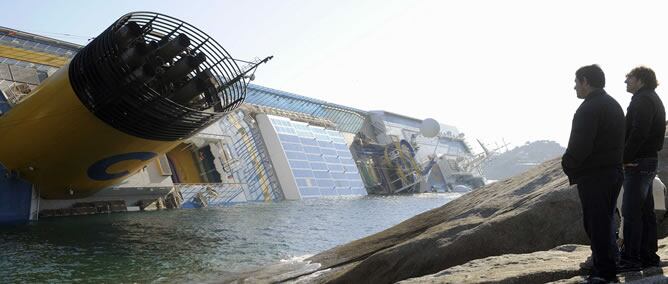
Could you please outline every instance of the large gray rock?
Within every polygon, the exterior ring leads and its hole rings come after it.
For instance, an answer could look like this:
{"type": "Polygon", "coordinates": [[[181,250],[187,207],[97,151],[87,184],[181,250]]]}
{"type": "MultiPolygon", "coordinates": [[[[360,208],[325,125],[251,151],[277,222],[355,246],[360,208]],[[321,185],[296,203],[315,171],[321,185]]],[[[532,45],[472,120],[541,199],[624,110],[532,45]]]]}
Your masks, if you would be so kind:
{"type": "MultiPolygon", "coordinates": [[[[581,270],[580,265],[590,254],[589,246],[581,245],[563,245],[548,251],[543,251],[524,254],[509,254],[484,258],[471,261],[459,266],[455,266],[434,274],[402,281],[399,283],[406,284],[429,283],[503,283],[507,284],[516,283],[520,284],[547,283],[573,284],[583,282],[586,272],[581,270]]],[[[668,283],[666,263],[660,268],[649,268],[642,271],[619,274],[620,281],[626,283],[668,283]]],[[[668,239],[661,239],[658,252],[662,259],[668,259],[668,239]]]]}
{"type": "Polygon", "coordinates": [[[511,253],[524,253],[550,249],[562,244],[587,242],[581,219],[581,208],[575,187],[570,186],[562,172],[559,159],[554,159],[512,178],[492,184],[465,195],[439,208],[423,213],[382,232],[332,249],[311,257],[308,261],[321,264],[317,279],[309,277],[310,282],[353,283],[389,283],[433,273],[480,258],[511,253]]]}
{"type": "MultiPolygon", "coordinates": [[[[273,274],[287,276],[263,280],[271,282],[288,280],[300,283],[390,283],[426,275],[432,276],[409,281],[444,283],[471,282],[535,283],[557,280],[561,283],[574,283],[583,279],[577,273],[578,264],[589,254],[587,247],[567,246],[545,252],[541,252],[565,244],[588,244],[583,228],[580,203],[575,186],[570,186],[562,172],[559,159],[554,159],[512,178],[489,185],[461,197],[439,208],[423,213],[381,232],[326,251],[309,258],[299,272],[277,269],[273,274]],[[477,277],[470,271],[477,270],[482,271],[477,277]],[[521,274],[528,267],[527,274],[521,274]]],[[[628,281],[639,280],[648,283],[662,283],[668,281],[660,272],[652,278],[624,278],[628,281]]],[[[659,225],[659,236],[664,237],[668,232],[668,221],[659,225]]],[[[668,240],[663,240],[663,254],[668,257],[665,247],[668,240]]],[[[668,161],[668,156],[659,158],[663,162],[668,161]]]]}
{"type": "Polygon", "coordinates": [[[548,251],[542,251],[525,254],[509,254],[474,260],[461,265],[455,266],[434,274],[402,281],[400,283],[405,284],[428,283],[516,283],[520,284],[537,283],[546,283],[565,279],[580,278],[579,264],[591,254],[588,246],[578,245],[564,245],[548,251]]]}

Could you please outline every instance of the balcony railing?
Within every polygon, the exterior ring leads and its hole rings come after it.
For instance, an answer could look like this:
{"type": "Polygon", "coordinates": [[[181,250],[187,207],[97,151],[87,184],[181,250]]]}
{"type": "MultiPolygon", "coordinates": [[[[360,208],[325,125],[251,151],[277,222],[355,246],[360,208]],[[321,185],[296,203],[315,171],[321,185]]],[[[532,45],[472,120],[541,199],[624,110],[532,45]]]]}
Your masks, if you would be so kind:
{"type": "Polygon", "coordinates": [[[225,205],[246,200],[245,195],[243,200],[238,200],[238,197],[246,192],[248,187],[246,183],[199,183],[195,184],[174,184],[175,190],[181,193],[183,200],[183,205],[187,207],[199,207],[218,206],[225,205]]]}

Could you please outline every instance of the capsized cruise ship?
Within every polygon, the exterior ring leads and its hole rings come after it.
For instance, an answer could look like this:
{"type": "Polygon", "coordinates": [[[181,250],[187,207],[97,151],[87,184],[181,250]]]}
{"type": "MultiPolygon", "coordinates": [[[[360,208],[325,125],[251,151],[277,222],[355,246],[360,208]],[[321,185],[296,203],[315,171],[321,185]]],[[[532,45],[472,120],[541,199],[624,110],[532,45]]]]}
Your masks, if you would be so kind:
{"type": "MultiPolygon", "coordinates": [[[[178,25],[168,29],[150,21],[157,15],[137,13],[122,18],[105,32],[124,47],[117,55],[127,61],[118,73],[110,72],[76,57],[104,56],[87,47],[108,44],[102,35],[86,47],[0,26],[0,123],[6,133],[0,143],[4,151],[0,158],[4,178],[0,183],[0,200],[12,200],[17,202],[0,202],[0,220],[35,220],[40,216],[59,216],[146,209],[207,207],[245,202],[266,202],[312,198],[457,190],[463,186],[469,189],[481,185],[482,179],[472,166],[476,160],[462,134],[456,128],[443,124],[438,138],[428,139],[419,135],[419,124],[421,120],[385,111],[364,111],[249,83],[259,62],[249,62],[244,66],[229,65],[232,75],[204,73],[216,62],[198,53],[197,46],[207,42],[197,29],[196,40],[179,38],[178,25]],[[159,76],[145,66],[150,60],[135,58],[155,53],[146,50],[167,44],[179,50],[171,61],[160,66],[173,71],[158,70],[159,76]],[[135,95],[111,103],[95,93],[119,86],[138,90],[135,95]],[[207,95],[207,81],[219,91],[218,99],[207,95]],[[166,101],[172,102],[147,109],[145,100],[166,101]],[[75,71],[98,67],[82,73],[96,75],[78,78],[75,71]],[[147,32],[149,22],[158,29],[163,32],[147,32]],[[160,119],[171,119],[173,123],[161,126],[160,119]],[[142,41],[128,41],[124,37],[142,37],[142,41]],[[29,128],[16,128],[28,121],[32,121],[29,128]],[[129,149],[153,144],[152,149],[129,149]],[[126,25],[132,16],[137,25],[126,25]],[[131,64],[134,72],[123,75],[131,64]],[[183,112],[166,111],[177,109],[184,104],[183,112]],[[61,115],[73,109],[79,114],[61,115]],[[165,77],[179,82],[166,84],[165,77]],[[200,97],[187,97],[200,91],[200,97]],[[181,115],[188,117],[177,124],[181,115]],[[161,91],[147,90],[147,86],[161,91]]],[[[207,50],[225,50],[218,46],[207,50]]]]}

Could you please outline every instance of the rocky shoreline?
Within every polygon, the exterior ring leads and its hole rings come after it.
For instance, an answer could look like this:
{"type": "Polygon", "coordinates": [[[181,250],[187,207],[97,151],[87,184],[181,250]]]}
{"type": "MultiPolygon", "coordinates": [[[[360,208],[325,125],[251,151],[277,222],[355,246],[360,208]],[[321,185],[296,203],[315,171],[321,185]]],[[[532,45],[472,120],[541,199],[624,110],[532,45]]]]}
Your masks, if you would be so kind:
{"type": "MultiPolygon", "coordinates": [[[[587,273],[580,268],[580,263],[586,260],[590,253],[589,247],[585,245],[563,245],[547,251],[541,251],[525,254],[509,254],[474,260],[461,265],[452,267],[434,274],[406,280],[399,282],[404,284],[427,283],[530,283],[581,283],[584,279],[583,274],[587,273]]],[[[620,281],[627,283],[668,283],[668,278],[664,273],[667,269],[668,262],[663,262],[661,268],[649,268],[640,272],[635,272],[619,274],[620,281]]],[[[661,259],[668,259],[668,239],[662,239],[659,243],[659,248],[661,259]]]]}
{"type": "MultiPolygon", "coordinates": [[[[467,283],[578,283],[586,273],[580,270],[579,264],[589,256],[588,240],[583,229],[579,199],[575,186],[570,186],[560,167],[560,159],[553,159],[533,168],[522,174],[478,189],[440,207],[418,215],[382,232],[328,250],[306,259],[303,265],[266,268],[274,272],[271,278],[254,278],[252,272],[240,280],[250,282],[343,283],[467,283]]],[[[668,283],[668,279],[660,268],[639,273],[621,275],[620,280],[627,282],[650,283],[668,283]]],[[[668,238],[660,240],[659,254],[668,261],[668,238]]],[[[662,239],[668,233],[666,221],[659,224],[659,235],[662,239]]]]}

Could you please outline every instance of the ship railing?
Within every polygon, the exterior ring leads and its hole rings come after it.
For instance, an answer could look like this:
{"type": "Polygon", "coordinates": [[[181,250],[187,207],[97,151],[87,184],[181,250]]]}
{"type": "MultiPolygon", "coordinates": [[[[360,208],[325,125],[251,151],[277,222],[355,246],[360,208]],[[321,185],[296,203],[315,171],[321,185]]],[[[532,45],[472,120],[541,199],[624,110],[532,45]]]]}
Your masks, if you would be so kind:
{"type": "Polygon", "coordinates": [[[176,183],[173,187],[181,193],[185,202],[191,201],[195,197],[206,200],[208,205],[223,205],[235,202],[238,197],[246,192],[248,187],[247,183],[176,183]]]}
{"type": "MultiPolygon", "coordinates": [[[[411,183],[407,184],[400,188],[394,191],[394,193],[400,193],[414,187],[416,185],[420,183],[423,177],[419,175],[420,174],[416,171],[411,171],[413,172],[409,172],[407,176],[412,176],[414,180],[411,183]]],[[[390,182],[392,184],[400,180],[404,181],[401,177],[390,182]]]]}
{"type": "Polygon", "coordinates": [[[31,87],[24,83],[19,83],[15,82],[4,92],[5,94],[6,100],[10,107],[13,107],[20,103],[22,100],[28,97],[31,91],[31,87]]]}

